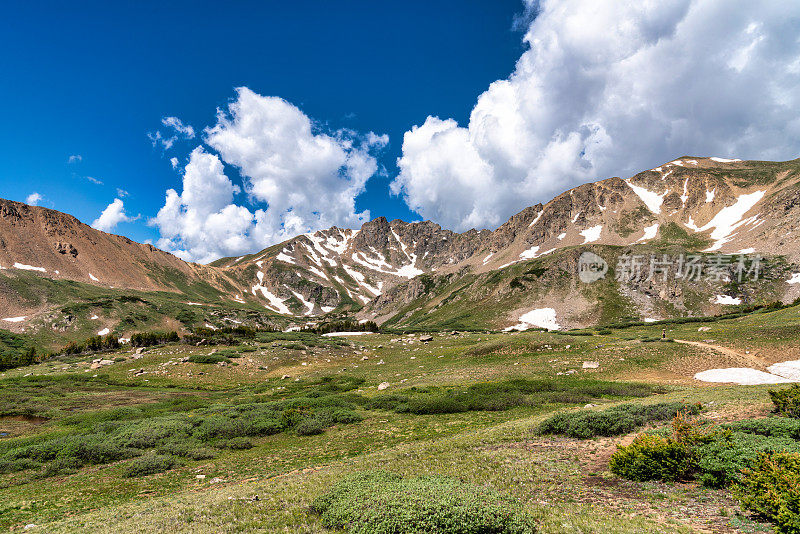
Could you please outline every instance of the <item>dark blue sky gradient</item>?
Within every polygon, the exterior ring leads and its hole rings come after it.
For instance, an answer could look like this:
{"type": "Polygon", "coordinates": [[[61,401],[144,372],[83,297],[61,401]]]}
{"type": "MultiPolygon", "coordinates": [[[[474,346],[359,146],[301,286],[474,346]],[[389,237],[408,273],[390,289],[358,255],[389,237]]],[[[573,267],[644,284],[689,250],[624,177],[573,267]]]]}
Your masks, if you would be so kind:
{"type": "MultiPolygon", "coordinates": [[[[172,155],[184,160],[198,140],[179,143],[168,153],[152,146],[146,133],[160,128],[160,117],[174,115],[199,130],[214,123],[216,108],[224,106],[242,84],[261,94],[279,96],[300,107],[310,117],[331,127],[389,134],[391,143],[380,160],[390,176],[373,178],[356,206],[390,218],[417,219],[398,198],[390,197],[387,186],[396,169],[403,132],[432,114],[465,122],[478,96],[492,81],[508,76],[522,51],[521,34],[512,30],[513,19],[523,9],[519,0],[427,0],[423,2],[370,1],[220,2],[171,1],[167,2],[4,2],[0,8],[0,98],[5,106],[0,134],[0,196],[21,201],[34,190],[45,196],[42,205],[70,213],[89,224],[115,197],[118,186],[131,194],[124,199],[128,214],[142,214],[141,221],[121,224],[115,231],[137,240],[154,239],[157,233],[145,223],[163,204],[165,189],[179,186],[180,178],[168,162],[172,155]],[[81,154],[81,163],[67,164],[70,154],[81,154]],[[103,185],[93,184],[86,175],[103,181],[103,185]]],[[[227,169],[232,180],[241,182],[236,171],[227,169]]],[[[247,204],[243,194],[236,201],[247,204]]]]}

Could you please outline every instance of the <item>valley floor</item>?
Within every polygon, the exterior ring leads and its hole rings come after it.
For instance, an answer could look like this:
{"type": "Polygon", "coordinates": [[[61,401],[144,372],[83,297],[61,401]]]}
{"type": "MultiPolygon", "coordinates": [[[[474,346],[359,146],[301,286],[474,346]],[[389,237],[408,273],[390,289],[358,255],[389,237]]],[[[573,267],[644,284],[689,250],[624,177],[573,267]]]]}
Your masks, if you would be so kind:
{"type": "Polygon", "coordinates": [[[776,387],[701,383],[693,374],[711,368],[748,367],[763,370],[776,362],[800,359],[800,311],[797,307],[704,324],[666,324],[667,337],[684,343],[643,341],[661,336],[663,325],[648,325],[585,335],[540,332],[435,334],[432,342],[419,342],[419,336],[366,335],[339,341],[304,334],[247,343],[250,348],[224,365],[183,362],[187,356],[212,353],[212,348],[173,344],[149,349],[139,357],[125,349],[102,357],[115,362],[91,370],[92,356],[56,360],[0,374],[0,457],[15,448],[105,428],[112,433],[119,422],[159,417],[191,417],[250,403],[319,395],[331,384],[354,383],[335,394],[354,404],[361,421],[335,423],[316,436],[287,431],[250,439],[250,448],[208,442],[217,447],[206,459],[183,458],[167,471],[141,476],[127,476],[132,458],[49,472],[38,467],[0,471],[0,528],[33,532],[328,532],[310,510],[310,503],[346,474],[379,468],[406,475],[439,474],[494,488],[534,514],[540,532],[627,533],[654,532],[765,532],[772,528],[743,511],[727,490],[710,489],[695,483],[630,482],[610,473],[607,462],[618,444],[628,444],[641,429],[624,436],[584,440],[537,435],[534,429],[545,417],[559,410],[601,409],[620,403],[686,402],[703,404],[702,418],[720,422],[768,416],[772,408],[767,391],[776,387]],[[584,408],[587,400],[574,393],[541,401],[450,413],[411,413],[390,403],[393,394],[412,399],[464,391],[472,384],[493,384],[516,378],[560,384],[582,379],[621,385],[618,393],[597,395],[588,401],[597,408],[584,408]],[[645,384],[647,395],[630,383],[645,384]]]}

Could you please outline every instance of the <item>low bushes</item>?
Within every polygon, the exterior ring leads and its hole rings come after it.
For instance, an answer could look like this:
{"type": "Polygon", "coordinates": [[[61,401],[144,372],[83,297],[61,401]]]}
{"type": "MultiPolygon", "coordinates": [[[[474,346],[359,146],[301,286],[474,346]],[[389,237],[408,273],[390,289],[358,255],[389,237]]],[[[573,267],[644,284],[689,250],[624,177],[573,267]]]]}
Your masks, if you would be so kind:
{"type": "Polygon", "coordinates": [[[744,507],[774,523],[778,533],[793,534],[800,533],[800,453],[761,454],[750,468],[745,470],[741,480],[733,490],[744,507]]]}
{"type": "Polygon", "coordinates": [[[215,354],[198,354],[189,356],[188,361],[192,363],[205,364],[214,364],[222,362],[230,362],[229,358],[223,355],[215,354]]]}
{"type": "Polygon", "coordinates": [[[341,320],[339,321],[327,322],[314,327],[302,329],[305,332],[312,332],[320,335],[332,332],[339,332],[344,331],[353,332],[357,331],[372,332],[379,332],[379,327],[375,322],[371,321],[360,322],[355,320],[341,320]]]}
{"type": "Polygon", "coordinates": [[[657,480],[666,481],[687,480],[697,471],[697,446],[712,441],[716,432],[695,419],[689,411],[677,413],[672,423],[672,433],[668,436],[644,433],[637,436],[629,446],[618,446],[617,451],[611,457],[609,465],[611,472],[622,477],[637,481],[657,480]]]}
{"type": "Polygon", "coordinates": [[[312,502],[312,510],[319,515],[325,527],[346,529],[353,533],[387,534],[435,532],[441,534],[534,534],[536,529],[532,518],[520,510],[516,503],[489,488],[463,483],[455,479],[438,476],[406,478],[386,472],[378,471],[354,474],[337,483],[325,494],[312,502]]]}
{"type": "Polygon", "coordinates": [[[792,437],[798,428],[784,424],[779,418],[750,421],[721,426],[712,425],[698,420],[685,413],[680,413],[673,421],[671,433],[666,435],[643,434],[637,437],[631,445],[618,447],[610,462],[611,471],[617,475],[637,481],[650,480],[672,481],[682,479],[696,479],[708,487],[723,487],[740,482],[745,471],[753,466],[760,455],[784,452],[800,452],[800,443],[792,437]]]}
{"type": "MultiPolygon", "coordinates": [[[[297,397],[276,401],[213,405],[180,412],[148,414],[141,409],[121,408],[106,411],[104,416],[76,416],[68,422],[76,433],[56,437],[44,436],[17,442],[5,441],[0,449],[0,472],[38,470],[39,476],[50,476],[62,471],[89,465],[101,465],[136,457],[126,469],[126,476],[139,476],[168,469],[180,458],[200,460],[215,457],[220,449],[239,450],[253,448],[251,438],[293,431],[300,435],[320,434],[333,425],[359,422],[363,418],[354,410],[356,406],[339,395],[321,395],[315,398],[297,397]]],[[[322,386],[344,387],[341,380],[322,381],[322,386]]],[[[181,410],[185,405],[176,403],[173,410],[181,410]]]]}
{"type": "Polygon", "coordinates": [[[789,387],[784,389],[773,391],[769,391],[769,395],[775,407],[775,411],[780,414],[795,418],[800,418],[800,385],[794,384],[789,387]]]}
{"type": "Polygon", "coordinates": [[[18,351],[14,350],[6,350],[0,351],[0,371],[31,365],[39,361],[35,347],[30,347],[18,351]]]}
{"type": "Polygon", "coordinates": [[[766,436],[741,432],[723,431],[717,433],[712,441],[699,447],[697,451],[697,479],[705,486],[718,488],[727,486],[741,480],[743,471],[753,465],[761,454],[783,451],[800,451],[800,443],[791,438],[778,436],[766,436]]]}
{"type": "Polygon", "coordinates": [[[176,463],[174,457],[165,455],[148,454],[134,460],[125,467],[124,476],[129,477],[138,477],[163,472],[172,468],[176,463]]]}
{"type": "Polygon", "coordinates": [[[130,342],[132,347],[144,347],[158,345],[173,342],[179,342],[180,338],[177,332],[173,331],[169,332],[162,332],[155,331],[151,332],[136,333],[131,336],[130,342]]]}
{"type": "Polygon", "coordinates": [[[374,397],[365,402],[365,406],[372,409],[383,409],[396,411],[401,413],[432,414],[458,413],[472,411],[502,411],[521,406],[528,406],[546,404],[577,404],[590,402],[605,397],[639,397],[651,395],[655,392],[652,387],[640,384],[625,383],[580,379],[546,380],[513,379],[497,382],[477,384],[464,388],[411,388],[402,393],[374,397]]]}
{"type": "Polygon", "coordinates": [[[692,413],[699,413],[699,405],[688,405],[678,402],[641,405],[628,404],[617,406],[601,411],[587,410],[576,412],[560,412],[543,421],[536,430],[540,434],[558,434],[580,439],[586,439],[598,436],[613,436],[626,434],[650,422],[663,421],[673,418],[678,412],[685,411],[692,413]]]}
{"type": "Polygon", "coordinates": [[[621,477],[636,481],[658,480],[667,481],[681,480],[688,477],[693,467],[690,458],[691,452],[686,445],[670,438],[652,434],[641,434],[628,446],[620,448],[612,457],[609,465],[611,472],[621,477]]]}
{"type": "Polygon", "coordinates": [[[114,350],[120,348],[119,338],[112,333],[105,336],[92,336],[82,343],[71,342],[62,349],[61,353],[67,355],[80,354],[90,352],[98,352],[108,350],[114,350]]]}

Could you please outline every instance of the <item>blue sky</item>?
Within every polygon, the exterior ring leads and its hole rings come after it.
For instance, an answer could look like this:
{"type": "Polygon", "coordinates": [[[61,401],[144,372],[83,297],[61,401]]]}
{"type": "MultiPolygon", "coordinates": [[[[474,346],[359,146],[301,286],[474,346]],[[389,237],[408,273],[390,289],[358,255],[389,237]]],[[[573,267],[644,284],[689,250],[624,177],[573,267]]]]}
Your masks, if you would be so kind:
{"type": "Polygon", "coordinates": [[[4,105],[0,142],[0,196],[23,201],[36,192],[39,204],[67,212],[96,227],[152,243],[187,260],[202,261],[251,252],[300,233],[334,225],[355,227],[372,217],[432,220],[449,229],[494,228],[518,211],[582,183],[612,176],[625,177],[684,155],[783,160],[800,156],[800,3],[781,0],[664,0],[660,2],[598,2],[594,0],[429,0],[425,2],[99,2],[11,1],[0,5],[0,98],[4,105]],[[152,143],[153,135],[176,141],[152,143]]]}
{"type": "MultiPolygon", "coordinates": [[[[215,111],[234,97],[234,87],[246,86],[263,95],[281,96],[332,129],[349,128],[388,134],[391,142],[380,158],[390,175],[395,173],[403,132],[430,113],[466,119],[475,99],[491,81],[509,75],[523,48],[519,32],[512,31],[513,18],[523,7],[517,0],[479,1],[432,1],[415,3],[359,1],[332,4],[326,1],[288,2],[232,2],[223,10],[218,2],[5,2],[0,10],[0,70],[0,100],[5,103],[4,128],[0,129],[0,196],[22,201],[35,190],[44,197],[39,204],[72,214],[90,224],[117,195],[117,187],[130,193],[123,198],[128,215],[142,214],[139,221],[120,224],[114,231],[140,241],[157,238],[158,231],[144,222],[164,204],[164,190],[178,186],[180,177],[167,161],[173,156],[184,159],[197,143],[184,141],[167,152],[152,145],[146,134],[159,128],[163,116],[175,116],[198,130],[215,122],[215,111]],[[81,155],[81,161],[69,163],[69,155],[81,155]]],[[[357,198],[357,208],[392,218],[416,219],[399,197],[388,195],[388,177],[377,176],[368,181],[366,192],[357,198]]],[[[234,169],[227,173],[235,183],[241,180],[234,169]]]]}

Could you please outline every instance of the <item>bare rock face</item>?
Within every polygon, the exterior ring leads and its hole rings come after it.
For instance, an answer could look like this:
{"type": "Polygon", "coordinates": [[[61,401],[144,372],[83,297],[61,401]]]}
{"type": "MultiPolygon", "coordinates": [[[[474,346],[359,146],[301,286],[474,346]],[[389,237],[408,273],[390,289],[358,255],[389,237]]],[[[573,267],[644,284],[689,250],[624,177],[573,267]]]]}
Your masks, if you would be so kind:
{"type": "Polygon", "coordinates": [[[68,254],[75,258],[78,256],[78,250],[70,243],[56,242],[54,245],[56,252],[63,255],[68,254]]]}

